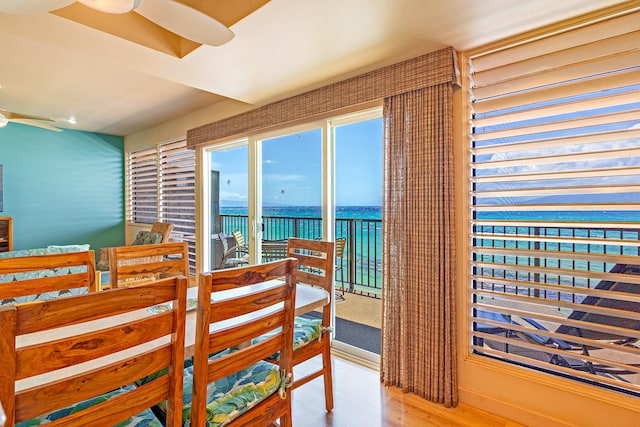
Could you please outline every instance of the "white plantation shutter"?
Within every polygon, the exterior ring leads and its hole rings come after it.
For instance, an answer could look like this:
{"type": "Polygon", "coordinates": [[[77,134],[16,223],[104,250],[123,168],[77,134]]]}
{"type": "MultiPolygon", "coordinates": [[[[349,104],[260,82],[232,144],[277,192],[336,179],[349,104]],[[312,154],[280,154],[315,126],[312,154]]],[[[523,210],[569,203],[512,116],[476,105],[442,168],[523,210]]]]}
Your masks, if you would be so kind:
{"type": "Polygon", "coordinates": [[[541,37],[515,45],[469,56],[473,130],[471,151],[472,249],[471,327],[473,352],[517,364],[636,394],[640,393],[640,24],[640,12],[631,12],[541,37]]]}
{"type": "Polygon", "coordinates": [[[157,148],[153,148],[138,151],[129,154],[127,163],[126,174],[126,181],[128,185],[127,212],[127,217],[129,221],[139,223],[152,223],[157,221],[158,217],[158,163],[157,148]]]}
{"type": "Polygon", "coordinates": [[[189,248],[190,267],[195,271],[195,152],[186,148],[186,141],[183,140],[161,144],[155,147],[130,153],[128,157],[127,174],[128,191],[127,216],[129,221],[137,223],[151,223],[159,221],[174,224],[170,240],[179,241],[187,241],[189,248]]]}

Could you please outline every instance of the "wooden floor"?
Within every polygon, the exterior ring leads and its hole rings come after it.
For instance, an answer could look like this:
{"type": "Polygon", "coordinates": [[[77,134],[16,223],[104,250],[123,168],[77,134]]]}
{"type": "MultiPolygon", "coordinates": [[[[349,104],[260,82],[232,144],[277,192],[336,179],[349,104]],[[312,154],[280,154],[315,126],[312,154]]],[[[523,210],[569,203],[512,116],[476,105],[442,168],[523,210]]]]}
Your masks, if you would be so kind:
{"type": "MultiPolygon", "coordinates": [[[[342,427],[429,427],[439,426],[450,427],[503,427],[511,424],[505,420],[481,411],[462,405],[455,408],[448,408],[428,402],[412,394],[405,394],[394,388],[385,388],[379,383],[379,372],[335,356],[333,363],[335,408],[331,414],[325,412],[323,382],[321,377],[293,391],[293,426],[298,427],[321,427],[325,426],[342,427]]],[[[306,366],[301,365],[301,373],[306,366]]],[[[318,363],[314,360],[307,363],[318,363]]]]}

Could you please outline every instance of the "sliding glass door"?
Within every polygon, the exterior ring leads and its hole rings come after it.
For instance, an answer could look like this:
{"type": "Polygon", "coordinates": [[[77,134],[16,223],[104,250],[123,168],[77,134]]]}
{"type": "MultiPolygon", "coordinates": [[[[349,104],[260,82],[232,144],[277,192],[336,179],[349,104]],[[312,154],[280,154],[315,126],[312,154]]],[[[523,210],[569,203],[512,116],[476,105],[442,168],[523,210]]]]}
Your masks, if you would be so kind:
{"type": "MultiPolygon", "coordinates": [[[[209,256],[204,260],[209,264],[204,269],[211,270],[223,267],[228,260],[225,257],[225,249],[230,248],[236,245],[236,239],[233,238],[234,232],[239,232],[242,237],[249,236],[248,211],[249,199],[248,145],[246,140],[236,142],[213,148],[207,152],[207,169],[205,187],[208,187],[206,208],[208,212],[205,216],[207,220],[206,233],[209,239],[209,256]]],[[[240,252],[231,256],[238,258],[249,254],[240,252]]]]}
{"type": "Polygon", "coordinates": [[[358,115],[352,115],[332,121],[335,159],[335,238],[337,251],[335,279],[336,288],[335,323],[335,340],[348,346],[350,352],[363,350],[378,355],[380,354],[381,302],[382,280],[382,229],[383,127],[379,109],[358,115]]]}
{"type": "MultiPolygon", "coordinates": [[[[202,205],[207,209],[204,222],[209,236],[225,236],[230,246],[238,242],[231,236],[239,231],[250,253],[245,262],[264,262],[286,257],[286,242],[289,237],[336,240],[335,301],[335,339],[337,348],[375,362],[380,350],[382,227],[381,220],[383,143],[381,109],[379,108],[264,134],[249,136],[245,139],[204,150],[207,174],[204,194],[209,200],[202,205]]],[[[220,245],[212,238],[207,259],[211,269],[229,266],[220,261],[220,245]]]]}
{"type": "Polygon", "coordinates": [[[260,253],[262,261],[269,261],[286,257],[285,251],[287,238],[296,237],[311,239],[323,239],[322,213],[322,129],[316,128],[260,140],[262,157],[261,161],[262,169],[260,191],[262,204],[260,216],[263,230],[260,253]]]}

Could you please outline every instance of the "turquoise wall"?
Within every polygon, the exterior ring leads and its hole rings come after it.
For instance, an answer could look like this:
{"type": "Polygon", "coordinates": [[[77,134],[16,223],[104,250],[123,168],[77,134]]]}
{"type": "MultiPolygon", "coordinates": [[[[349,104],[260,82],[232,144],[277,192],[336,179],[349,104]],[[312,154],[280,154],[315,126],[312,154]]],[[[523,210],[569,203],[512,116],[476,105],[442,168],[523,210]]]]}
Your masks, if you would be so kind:
{"type": "Polygon", "coordinates": [[[14,220],[14,249],[36,248],[51,245],[81,244],[88,243],[97,255],[100,247],[124,245],[124,168],[123,164],[124,142],[123,137],[64,129],[61,133],[20,124],[10,123],[0,130],[0,163],[3,167],[3,187],[4,209],[0,216],[11,216],[14,220]]]}

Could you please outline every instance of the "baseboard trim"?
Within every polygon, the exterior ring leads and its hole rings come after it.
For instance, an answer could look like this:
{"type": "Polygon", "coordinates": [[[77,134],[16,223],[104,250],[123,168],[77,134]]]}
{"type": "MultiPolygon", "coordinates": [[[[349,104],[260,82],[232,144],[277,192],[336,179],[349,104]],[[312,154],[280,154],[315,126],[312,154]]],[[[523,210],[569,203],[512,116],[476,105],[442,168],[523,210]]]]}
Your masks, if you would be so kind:
{"type": "Polygon", "coordinates": [[[338,341],[332,341],[332,354],[352,362],[374,370],[379,371],[380,357],[379,355],[361,349],[338,341]]]}

